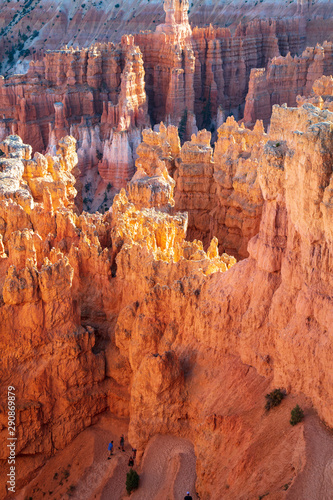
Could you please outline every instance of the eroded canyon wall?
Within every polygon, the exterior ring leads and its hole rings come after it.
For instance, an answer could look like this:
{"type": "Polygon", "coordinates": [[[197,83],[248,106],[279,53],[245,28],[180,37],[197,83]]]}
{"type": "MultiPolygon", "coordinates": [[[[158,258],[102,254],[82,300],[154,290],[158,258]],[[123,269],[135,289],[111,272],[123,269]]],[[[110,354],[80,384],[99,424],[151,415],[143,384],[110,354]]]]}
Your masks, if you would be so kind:
{"type": "MultiPolygon", "coordinates": [[[[138,33],[142,30],[152,30],[163,21],[164,14],[161,0],[140,0],[134,4],[131,0],[120,2],[113,0],[108,1],[80,0],[68,4],[67,0],[9,0],[3,3],[0,13],[0,55],[2,52],[2,69],[14,72],[25,72],[30,58],[40,58],[41,50],[58,50],[65,44],[75,45],[76,43],[87,48],[96,42],[120,42],[122,34],[138,33]]],[[[188,7],[190,23],[194,26],[207,27],[210,23],[222,26],[231,26],[232,32],[240,22],[247,22],[257,19],[266,19],[270,17],[278,19],[295,18],[302,19],[306,25],[307,45],[312,45],[322,41],[332,34],[332,3],[324,0],[285,2],[279,0],[247,1],[240,0],[227,4],[223,0],[211,4],[207,1],[193,0],[188,7]]]]}
{"type": "MultiPolygon", "coordinates": [[[[219,257],[215,240],[206,254],[200,242],[186,242],[187,214],[168,214],[173,204],[172,190],[174,183],[164,162],[156,158],[156,163],[143,163],[129,186],[129,197],[139,208],[129,201],[123,190],[116,198],[112,210],[104,215],[77,214],[74,202],[76,192],[72,172],[77,162],[74,138],[66,136],[60,142],[55,156],[37,153],[31,158],[32,148],[15,135],[11,135],[0,144],[5,156],[0,161],[1,258],[0,263],[1,301],[0,305],[2,362],[1,367],[1,393],[3,398],[9,384],[17,388],[17,410],[18,466],[17,489],[22,486],[49,456],[65,446],[82,430],[93,423],[97,415],[109,408],[114,415],[129,416],[129,385],[132,372],[128,360],[118,352],[115,343],[115,326],[120,311],[128,305],[134,291],[129,289],[129,295],[124,298],[122,284],[128,279],[122,273],[125,247],[129,250],[128,258],[132,259],[131,247],[136,249],[136,255],[146,256],[147,272],[155,260],[162,263],[161,276],[168,272],[168,263],[173,263],[175,276],[193,272],[201,278],[219,270],[225,272],[236,260],[226,255],[219,257]]],[[[2,437],[7,433],[5,408],[1,413],[2,437]]],[[[1,440],[1,460],[6,461],[6,437],[1,440]]],[[[1,496],[5,497],[5,480],[1,481],[1,496]]],[[[146,287],[137,294],[140,301],[146,291],[146,287]]],[[[149,290],[152,278],[146,284],[149,290]]]]}
{"type": "Polygon", "coordinates": [[[117,192],[134,174],[135,151],[140,139],[140,130],[149,124],[146,96],[144,86],[144,72],[141,54],[131,36],[124,36],[121,43],[116,46],[111,43],[94,45],[89,49],[76,50],[66,47],[60,51],[48,52],[41,61],[31,62],[27,75],[0,79],[0,105],[3,118],[1,122],[1,138],[10,133],[18,133],[25,141],[29,141],[35,151],[55,151],[57,141],[68,133],[72,133],[78,140],[79,171],[84,183],[89,187],[83,194],[86,209],[91,206],[98,183],[112,187],[117,192]],[[94,167],[90,176],[89,171],[94,167]]]}
{"type": "MultiPolygon", "coordinates": [[[[332,426],[331,397],[332,380],[328,368],[332,360],[332,350],[330,344],[332,308],[330,298],[332,286],[331,243],[332,125],[333,115],[309,105],[294,109],[274,107],[271,131],[259,161],[259,180],[264,199],[263,212],[259,233],[249,243],[250,258],[236,264],[224,274],[213,273],[201,283],[186,274],[175,284],[168,282],[169,274],[163,279],[158,273],[151,283],[151,289],[135,313],[131,305],[131,320],[120,314],[116,329],[116,342],[124,356],[128,356],[133,372],[130,431],[130,439],[140,450],[152,434],[168,432],[186,434],[193,424],[196,428],[194,439],[197,458],[198,492],[205,498],[220,498],[214,489],[209,487],[205,481],[208,469],[215,478],[219,475],[217,461],[210,460],[215,434],[197,421],[199,387],[202,379],[195,379],[196,363],[204,363],[199,353],[203,349],[208,359],[210,350],[229,353],[239,357],[245,363],[253,367],[263,376],[273,380],[273,385],[286,387],[288,392],[302,392],[310,398],[320,417],[332,426]],[[284,134],[274,125],[286,123],[284,134]]],[[[218,403],[203,409],[200,418],[211,419],[214,430],[218,421],[226,423],[226,408],[217,413],[218,403]]],[[[126,260],[118,259],[123,275],[130,276],[132,267],[125,248],[126,260]]],[[[132,284],[125,289],[139,287],[137,277],[131,276],[132,284]]],[[[218,450],[221,457],[228,451],[226,441],[218,450]]],[[[224,493],[225,498],[235,498],[235,489],[224,493]]],[[[230,475],[224,481],[234,485],[237,478],[230,475]]],[[[214,377],[205,379],[206,387],[213,383],[214,377]]],[[[214,397],[218,400],[219,389],[214,385],[214,397]]],[[[241,466],[238,462],[237,474],[241,475],[241,466]]],[[[292,485],[287,495],[293,498],[292,485]]],[[[244,458],[244,465],[249,459],[248,453],[244,458]]],[[[248,484],[244,491],[250,494],[248,484]]]]}
{"type": "Polygon", "coordinates": [[[181,148],[177,128],[171,125],[167,127],[161,122],[158,132],[147,129],[143,133],[143,140],[137,151],[140,158],[136,164],[140,171],[141,165],[157,158],[166,162],[168,170],[175,180],[175,209],[188,213],[188,221],[187,240],[200,239],[206,249],[214,236],[218,238],[220,251],[229,253],[239,259],[248,257],[247,247],[249,240],[258,233],[261,216],[263,201],[258,179],[258,167],[264,144],[267,139],[261,121],[251,130],[237,124],[233,117],[228,117],[218,130],[218,139],[213,150],[211,143],[211,133],[204,130],[192,135],[191,141],[186,141],[181,148]]]}
{"type": "Polygon", "coordinates": [[[292,57],[289,53],[286,57],[276,57],[271,60],[266,69],[252,69],[249,82],[249,90],[246,99],[244,114],[244,123],[248,126],[252,126],[257,119],[262,119],[266,127],[269,123],[273,105],[277,103],[281,105],[285,103],[289,106],[295,106],[297,102],[297,96],[309,96],[311,92],[314,82],[323,75],[331,75],[333,72],[333,47],[332,42],[326,42],[321,45],[317,45],[315,48],[309,47],[299,56],[292,57]]]}
{"type": "MultiPolygon", "coordinates": [[[[285,477],[292,495],[294,478],[302,469],[304,452],[301,428],[292,433],[289,423],[263,416],[263,395],[270,384],[286,388],[291,406],[294,393],[303,392],[328,425],[333,425],[330,405],[332,382],[328,368],[333,360],[330,344],[332,307],[329,299],[332,286],[331,244],[333,115],[308,103],[298,108],[274,107],[270,133],[264,146],[256,144],[263,128],[250,132],[228,122],[241,153],[236,164],[238,169],[257,152],[259,181],[264,201],[259,233],[249,241],[249,258],[237,263],[226,254],[219,256],[217,239],[213,239],[206,253],[200,242],[186,242],[187,214],[174,213],[172,195],[175,183],[169,175],[171,152],[165,139],[174,137],[172,130],[163,129],[163,137],[149,130],[139,153],[138,172],[125,190],[115,197],[112,213],[78,216],[72,211],[74,192],[71,171],[76,160],[73,139],[65,138],[55,157],[38,155],[31,161],[29,148],[16,137],[7,138],[2,147],[7,157],[2,160],[1,262],[3,351],[7,377],[26,390],[25,397],[39,410],[32,414],[30,405],[20,406],[18,429],[30,421],[29,442],[22,437],[19,458],[26,466],[24,479],[50,454],[63,445],[107,407],[115,414],[129,415],[129,442],[137,448],[139,458],[152,435],[167,433],[187,437],[193,441],[197,458],[197,490],[203,498],[217,499],[222,488],[226,498],[261,492],[269,485],[281,496],[285,477]],[[253,470],[263,470],[264,465],[252,451],[264,439],[258,428],[271,432],[275,452],[281,456],[284,440],[293,446],[293,456],[275,463],[274,481],[269,474],[253,475],[253,470]],[[57,405],[52,404],[41,383],[47,371],[49,383],[57,390],[57,405]],[[253,388],[241,401],[233,396],[237,392],[233,379],[253,388]],[[66,372],[52,372],[61,351],[66,358],[66,372]],[[221,473],[220,461],[212,460],[212,445],[220,457],[231,456],[221,473]],[[61,202],[55,209],[51,194],[58,191],[61,202]],[[39,186],[50,185],[40,200],[39,186]],[[9,351],[8,332],[16,332],[9,351]],[[43,422],[43,441],[36,440],[43,422]],[[23,456],[33,450],[34,460],[23,456]],[[68,369],[68,352],[71,360],[72,371],[68,369]],[[237,454],[229,454],[236,445],[237,454]],[[249,478],[248,460],[252,464],[249,478]]],[[[205,153],[198,151],[198,164],[210,167],[211,154],[204,131],[184,149],[207,148],[205,153]]],[[[221,155],[231,139],[223,127],[219,137],[221,155]]]]}
{"type": "MultiPolygon", "coordinates": [[[[189,3],[177,1],[165,2],[165,23],[157,25],[155,32],[141,32],[134,37],[125,35],[119,44],[105,43],[94,44],[88,49],[74,49],[72,45],[59,50],[47,51],[42,58],[38,49],[26,74],[0,79],[0,139],[11,133],[17,133],[36,150],[55,152],[57,140],[69,132],[77,139],[80,177],[78,189],[77,205],[93,212],[97,210],[104,212],[112,203],[113,197],[135,173],[136,148],[140,144],[142,128],[161,121],[178,126],[182,142],[188,140],[200,128],[206,128],[212,132],[212,141],[217,140],[217,129],[231,112],[237,119],[242,116],[251,69],[261,66],[265,67],[271,59],[280,54],[298,54],[304,46],[306,38],[306,18],[299,16],[284,20],[255,20],[229,28],[208,27],[191,29],[188,18],[189,3]]],[[[270,114],[270,104],[257,96],[258,104],[253,111],[248,109],[253,86],[252,82],[247,105],[246,117],[258,114],[258,105],[265,116],[270,114]]],[[[317,64],[312,79],[330,70],[317,64]]]]}

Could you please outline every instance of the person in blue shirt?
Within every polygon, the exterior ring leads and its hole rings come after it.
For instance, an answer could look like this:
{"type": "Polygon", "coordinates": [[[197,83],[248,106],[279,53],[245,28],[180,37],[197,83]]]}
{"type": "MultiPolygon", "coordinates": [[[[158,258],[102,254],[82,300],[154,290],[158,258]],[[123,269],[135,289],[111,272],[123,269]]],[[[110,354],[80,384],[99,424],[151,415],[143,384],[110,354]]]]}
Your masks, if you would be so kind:
{"type": "Polygon", "coordinates": [[[108,446],[109,455],[108,459],[110,459],[113,454],[113,441],[111,441],[108,446]]]}

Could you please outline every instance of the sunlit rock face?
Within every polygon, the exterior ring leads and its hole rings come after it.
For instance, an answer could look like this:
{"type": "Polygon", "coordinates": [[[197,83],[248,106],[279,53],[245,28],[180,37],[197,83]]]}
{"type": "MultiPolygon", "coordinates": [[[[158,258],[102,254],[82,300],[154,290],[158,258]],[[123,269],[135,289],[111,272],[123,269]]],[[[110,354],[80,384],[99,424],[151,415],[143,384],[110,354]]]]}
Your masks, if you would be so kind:
{"type": "MultiPolygon", "coordinates": [[[[191,28],[187,11],[197,7],[186,2],[171,1],[165,2],[165,23],[162,13],[151,32],[134,31],[135,46],[131,35],[122,34],[115,45],[102,34],[89,43],[89,17],[86,24],[87,36],[77,49],[77,40],[71,40],[69,35],[60,43],[57,33],[55,45],[47,38],[52,50],[38,51],[39,35],[33,38],[37,47],[29,67],[22,74],[0,79],[0,139],[11,133],[17,133],[37,151],[54,151],[58,140],[66,134],[72,134],[77,140],[82,183],[93,186],[82,198],[87,200],[84,206],[95,210],[101,205],[93,198],[102,196],[106,185],[110,184],[115,189],[107,203],[108,207],[112,197],[134,173],[135,153],[143,127],[164,121],[168,125],[184,126],[184,139],[189,140],[198,127],[216,129],[220,124],[218,116],[233,113],[237,119],[242,116],[251,68],[266,67],[270,58],[289,52],[298,55],[305,45],[306,28],[302,17],[282,21],[257,19],[231,29],[211,27],[205,28],[197,27],[191,28]],[[119,152],[120,142],[125,149],[125,153],[119,152]],[[89,176],[86,171],[93,169],[89,176]]],[[[31,26],[20,31],[27,36],[26,44],[30,43],[31,26]]],[[[90,6],[101,14],[106,7],[103,3],[96,6],[90,6]]],[[[65,8],[59,17],[63,19],[69,14],[65,8]]],[[[83,11],[90,10],[88,0],[83,11]]],[[[31,14],[36,11],[31,5],[31,14]]],[[[49,5],[47,11],[53,14],[49,5]]]]}
{"type": "MultiPolygon", "coordinates": [[[[188,19],[188,2],[165,1],[165,21],[155,32],[123,37],[119,44],[97,44],[87,49],[66,48],[49,52],[33,62],[27,74],[0,79],[0,102],[8,115],[0,120],[0,293],[1,401],[5,401],[9,382],[17,388],[17,490],[25,497],[35,493],[28,483],[41,472],[50,457],[59,455],[81,432],[100,421],[100,415],[119,419],[127,430],[128,445],[137,448],[137,468],[144,464],[143,454],[159,436],[186,439],[196,456],[196,492],[206,500],[259,498],[268,493],[275,498],[312,498],[322,500],[330,489],[332,436],[317,419],[332,427],[332,259],[333,141],[332,76],[322,76],[330,67],[331,42],[293,58],[304,42],[305,15],[311,17],[309,4],[301,1],[290,8],[303,16],[286,22],[259,20],[238,27],[232,35],[228,28],[191,28],[188,19]],[[236,112],[244,100],[250,69],[269,64],[252,72],[248,107],[250,128],[225,115],[236,112]],[[268,413],[264,410],[265,394],[277,387],[286,388],[286,397],[281,406],[268,413]],[[305,422],[293,428],[289,425],[290,411],[299,402],[305,410],[305,422]],[[280,97],[296,107],[272,103],[274,88],[281,89],[280,97]],[[95,214],[80,210],[76,189],[83,190],[88,201],[80,201],[95,214]],[[256,121],[259,108],[271,118],[266,134],[262,121],[256,121]],[[263,99],[255,97],[256,80],[263,99]],[[306,474],[315,462],[315,474],[306,474]],[[287,64],[286,81],[280,78],[287,64]],[[203,129],[210,122],[217,130],[203,129]],[[83,176],[77,183],[79,165],[83,176]]],[[[6,499],[7,415],[3,405],[0,412],[0,497],[6,499]]],[[[259,9],[283,11],[281,4],[259,2],[259,9]]],[[[103,486],[98,474],[90,495],[99,495],[103,486]]],[[[176,462],[170,461],[173,472],[183,468],[184,455],[176,462]]],[[[325,2],[316,3],[313,11],[319,15],[325,2]]]]}
{"type": "Polygon", "coordinates": [[[318,45],[314,48],[309,46],[301,55],[293,57],[289,54],[284,57],[274,57],[268,64],[266,69],[252,69],[250,77],[249,86],[244,113],[244,121],[247,126],[253,126],[257,119],[262,119],[266,127],[269,123],[273,105],[277,104],[281,105],[285,103],[289,106],[295,106],[297,102],[297,96],[310,96],[314,82],[323,75],[331,75],[333,72],[333,46],[332,42],[324,42],[323,45],[318,45]]]}

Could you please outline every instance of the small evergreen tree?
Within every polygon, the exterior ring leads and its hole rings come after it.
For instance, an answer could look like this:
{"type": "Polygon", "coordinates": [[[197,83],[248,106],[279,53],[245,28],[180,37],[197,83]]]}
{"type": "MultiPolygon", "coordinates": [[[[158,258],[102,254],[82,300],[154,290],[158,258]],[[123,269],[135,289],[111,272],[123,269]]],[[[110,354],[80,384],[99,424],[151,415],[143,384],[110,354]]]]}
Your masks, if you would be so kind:
{"type": "Polygon", "coordinates": [[[265,396],[266,400],[265,408],[268,412],[272,407],[275,407],[279,405],[284,397],[284,393],[279,389],[274,389],[273,391],[265,396]]]}
{"type": "Polygon", "coordinates": [[[300,408],[298,404],[292,409],[291,414],[290,424],[293,426],[302,421],[304,417],[304,413],[302,409],[300,408]]]}
{"type": "Polygon", "coordinates": [[[187,114],[188,116],[187,108],[185,108],[181,119],[179,123],[178,132],[179,130],[179,135],[181,142],[183,142],[185,138],[187,121],[187,114]]]}
{"type": "Polygon", "coordinates": [[[203,128],[209,131],[211,127],[212,118],[211,115],[211,99],[210,90],[208,98],[205,103],[203,110],[203,119],[202,128],[203,128]]]}
{"type": "Polygon", "coordinates": [[[126,482],[126,489],[128,494],[129,494],[134,490],[138,488],[139,484],[139,476],[137,472],[131,468],[129,472],[127,473],[126,482]]]}

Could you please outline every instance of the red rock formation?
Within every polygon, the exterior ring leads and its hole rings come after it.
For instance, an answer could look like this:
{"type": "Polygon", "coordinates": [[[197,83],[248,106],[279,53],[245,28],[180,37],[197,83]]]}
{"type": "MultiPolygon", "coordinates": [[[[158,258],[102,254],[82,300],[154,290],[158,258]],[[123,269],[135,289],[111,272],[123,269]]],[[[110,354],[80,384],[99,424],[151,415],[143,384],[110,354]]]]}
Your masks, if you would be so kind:
{"type": "Polygon", "coordinates": [[[176,170],[173,176],[176,182],[175,193],[175,206],[177,210],[188,211],[189,217],[188,239],[199,238],[206,247],[213,236],[218,238],[220,251],[224,251],[238,258],[244,258],[248,256],[247,247],[249,240],[258,232],[261,216],[263,201],[257,177],[258,163],[266,137],[262,125],[258,122],[253,131],[240,127],[234,119],[229,117],[226,122],[218,130],[218,140],[215,145],[214,155],[210,142],[211,134],[203,131],[199,132],[197,136],[193,136],[191,141],[184,144],[176,161],[176,170]]]}
{"type": "Polygon", "coordinates": [[[257,119],[262,119],[267,127],[271,114],[273,104],[281,104],[285,103],[289,106],[296,106],[296,96],[301,95],[307,96],[310,94],[314,81],[323,75],[329,75],[333,73],[333,46],[331,42],[326,42],[321,46],[314,48],[307,48],[300,57],[293,57],[289,54],[285,57],[277,57],[272,59],[266,69],[253,69],[250,77],[249,86],[244,113],[244,121],[247,126],[252,126],[257,119]]]}
{"type": "MultiPolygon", "coordinates": [[[[123,280],[119,254],[124,245],[150,255],[150,259],[179,263],[176,269],[192,268],[204,276],[217,271],[225,271],[236,261],[227,255],[219,257],[214,244],[208,256],[199,241],[192,244],[185,241],[187,217],[181,214],[169,215],[151,208],[141,211],[128,201],[123,190],[114,201],[113,214],[95,215],[84,214],[79,217],[72,210],[75,193],[73,186],[75,179],[70,173],[77,161],[74,138],[66,137],[59,143],[59,149],[56,156],[37,154],[31,160],[31,147],[26,145],[16,136],[10,136],[1,145],[6,157],[0,161],[0,225],[1,245],[0,278],[2,306],[0,302],[2,363],[1,369],[17,389],[17,429],[19,462],[22,466],[17,478],[17,488],[51,455],[64,446],[83,429],[91,424],[95,416],[109,407],[114,415],[128,415],[128,386],[130,371],[127,359],[115,352],[114,341],[110,345],[112,359],[107,359],[102,345],[115,325],[114,320],[119,315],[118,282],[123,280]],[[110,291],[111,302],[99,291],[103,289],[110,291]],[[36,455],[31,463],[26,455],[36,455]],[[129,374],[124,379],[124,370],[129,374]],[[116,272],[117,279],[111,279],[116,272]]],[[[131,199],[140,201],[141,194],[150,192],[148,206],[153,207],[154,203],[163,208],[163,199],[156,192],[156,182],[168,189],[161,191],[168,194],[167,203],[172,206],[172,180],[167,173],[166,164],[156,156],[156,164],[144,163],[144,155],[140,155],[139,163],[147,170],[146,181],[134,177],[129,188],[131,199]]],[[[7,427],[1,414],[1,435],[5,435],[7,427]]],[[[0,449],[1,459],[5,459],[7,449],[4,443],[0,449]]],[[[170,128],[163,133],[172,138],[174,129],[170,128]]],[[[8,389],[2,384],[1,393],[8,389]]],[[[0,496],[6,496],[3,488],[0,496]]]]}
{"type": "Polygon", "coordinates": [[[37,150],[54,152],[56,143],[67,133],[72,132],[79,142],[79,160],[84,159],[79,165],[82,176],[100,160],[99,172],[106,185],[109,181],[119,190],[134,174],[134,154],[138,141],[131,138],[135,132],[148,123],[146,96],[144,86],[144,73],[142,57],[131,36],[124,36],[120,45],[106,44],[97,44],[88,49],[75,50],[67,47],[60,51],[48,52],[41,61],[31,62],[28,74],[0,80],[0,112],[5,118],[2,124],[2,136],[9,131],[17,132],[37,150]],[[124,155],[120,146],[121,138],[128,143],[128,154],[124,155]],[[104,140],[108,140],[110,145],[103,154],[104,140]],[[112,157],[108,154],[111,147],[112,157]]]}
{"type": "MultiPolygon", "coordinates": [[[[142,49],[146,74],[146,87],[149,104],[150,114],[154,122],[165,121],[178,125],[186,109],[189,117],[194,113],[199,126],[211,126],[211,121],[216,122],[219,105],[228,113],[234,113],[236,117],[241,113],[247,90],[251,67],[266,66],[270,58],[285,53],[289,50],[294,54],[303,49],[305,28],[303,22],[297,19],[293,21],[254,21],[244,26],[239,25],[233,36],[228,28],[193,28],[192,37],[186,14],[178,16],[179,22],[169,14],[167,23],[158,26],[155,33],[141,33],[135,36],[135,41],[142,49]]],[[[185,137],[190,138],[191,133],[185,137]]]]}
{"type": "Polygon", "coordinates": [[[315,81],[312,88],[314,96],[311,93],[310,97],[297,96],[297,105],[301,106],[306,103],[310,103],[322,110],[326,109],[333,112],[333,104],[332,100],[333,92],[333,76],[323,76],[315,81]]]}
{"type": "MultiPolygon", "coordinates": [[[[79,281],[77,271],[86,259],[75,246],[69,254],[72,243],[90,251],[89,230],[92,238],[92,227],[87,231],[81,230],[81,243],[77,225],[84,227],[84,217],[78,218],[72,210],[75,193],[73,186],[75,179],[70,173],[77,161],[74,138],[66,137],[59,145],[59,151],[55,157],[38,154],[31,160],[31,147],[24,145],[17,136],[10,136],[1,145],[6,157],[0,161],[1,178],[0,211],[2,251],[0,266],[1,300],[0,312],[2,361],[1,366],[1,380],[6,382],[1,387],[2,398],[9,383],[16,388],[16,419],[17,455],[21,455],[22,470],[18,473],[16,485],[20,489],[22,478],[26,477],[43,464],[48,456],[67,443],[79,432],[92,422],[93,416],[105,410],[113,390],[111,384],[105,380],[105,366],[104,355],[92,352],[97,339],[93,327],[82,327],[82,312],[76,298],[79,281]],[[23,458],[27,455],[34,455],[33,461],[23,458]]],[[[5,421],[1,413],[1,459],[7,457],[5,421]]],[[[1,481],[1,497],[5,497],[5,481],[1,481]]],[[[125,393],[122,408],[126,408],[125,393]]]]}
{"type": "MultiPolygon", "coordinates": [[[[164,18],[162,1],[153,1],[136,4],[127,1],[122,3],[87,0],[78,0],[69,6],[67,0],[38,0],[28,4],[22,0],[8,0],[2,7],[0,17],[0,51],[4,56],[2,61],[2,69],[14,72],[26,72],[27,60],[34,59],[44,50],[58,50],[66,43],[88,47],[97,41],[105,43],[110,41],[119,42],[123,34],[130,33],[137,33],[141,30],[154,29],[164,18]]],[[[276,0],[267,0],[257,3],[253,0],[247,2],[237,1],[232,4],[226,4],[220,0],[214,4],[215,8],[200,0],[193,0],[188,8],[190,21],[193,26],[205,27],[211,23],[230,26],[232,31],[242,22],[271,17],[279,20],[298,19],[307,24],[304,34],[308,39],[307,45],[315,44],[331,37],[332,23],[332,7],[330,1],[311,2],[300,0],[290,3],[282,3],[276,0]]],[[[281,36],[292,40],[296,33],[286,32],[282,27],[281,36]]]]}
{"type": "MultiPolygon", "coordinates": [[[[330,328],[328,322],[332,312],[330,301],[330,232],[331,191],[332,133],[329,112],[303,107],[303,131],[295,123],[298,133],[285,129],[285,140],[271,139],[281,134],[274,125],[290,114],[290,125],[295,114],[293,110],[275,107],[273,112],[272,135],[265,147],[259,168],[259,180],[265,201],[259,234],[251,240],[249,246],[250,258],[232,267],[227,273],[210,275],[204,282],[191,273],[176,283],[171,273],[150,265],[153,274],[149,274],[143,254],[135,248],[136,260],[131,260],[128,244],[124,245],[117,258],[118,271],[124,280],[127,275],[126,291],[129,307],[119,316],[116,331],[116,342],[122,353],[129,358],[133,372],[131,418],[129,432],[130,439],[139,449],[144,447],[151,436],[157,433],[168,433],[191,436],[194,441],[197,458],[197,490],[203,497],[219,499],[223,482],[229,486],[224,496],[229,499],[255,496],[258,491],[274,491],[278,499],[281,486],[266,483],[263,474],[255,485],[245,473],[251,461],[251,476],[257,466],[251,445],[239,450],[231,473],[229,461],[220,484],[220,464],[228,450],[229,436],[239,432],[238,446],[255,438],[243,434],[251,430],[248,421],[241,431],[242,420],[228,414],[225,405],[221,402],[221,368],[203,368],[211,349],[217,354],[216,367],[223,364],[222,352],[226,350],[252,366],[263,376],[272,379],[275,387],[284,386],[289,391],[304,392],[312,401],[320,415],[331,426],[330,398],[332,382],[324,366],[330,366],[332,354],[329,342],[330,328]],[[141,273],[142,293],[136,304],[134,290],[139,288],[138,275],[134,270],[141,273]],[[213,442],[217,448],[221,460],[211,459],[213,442]],[[202,407],[211,393],[212,404],[202,407]],[[185,379],[186,396],[182,390],[185,379]]],[[[291,478],[303,467],[298,460],[287,473],[291,478]]],[[[289,479],[291,496],[293,492],[293,478],[289,479]]],[[[266,450],[265,439],[261,446],[266,450]]]]}
{"type": "MultiPolygon", "coordinates": [[[[149,125],[144,80],[149,104],[149,114],[155,124],[161,121],[181,127],[182,140],[190,139],[191,135],[198,132],[197,125],[212,130],[214,142],[222,115],[234,114],[237,119],[242,113],[251,68],[267,65],[269,59],[281,53],[298,53],[304,45],[306,27],[303,17],[282,21],[258,19],[239,26],[234,30],[223,28],[191,28],[188,21],[188,1],[172,0],[165,3],[166,23],[157,25],[155,33],[141,33],[135,36],[136,47],[131,36],[124,35],[120,45],[105,43],[94,44],[88,49],[66,48],[47,52],[39,61],[35,55],[26,76],[18,75],[0,80],[0,113],[4,117],[0,123],[0,138],[16,132],[36,150],[54,152],[58,140],[69,132],[77,139],[79,163],[83,193],[79,185],[78,207],[103,211],[110,206],[114,194],[124,187],[135,171],[136,148],[140,141],[140,133],[143,127],[149,125]]],[[[64,22],[67,8],[58,14],[64,22]]],[[[18,13],[16,21],[18,25],[23,18],[18,13]]],[[[79,15],[74,5],[72,11],[79,15]]],[[[59,32],[56,37],[59,42],[59,32]]]]}
{"type": "MultiPolygon", "coordinates": [[[[128,440],[137,448],[139,461],[150,438],[161,433],[187,438],[195,445],[197,479],[196,488],[201,497],[219,499],[222,491],[226,499],[255,497],[269,491],[280,499],[287,483],[289,495],[298,494],[296,475],[303,472],[307,433],[302,424],[293,429],[289,423],[290,410],[298,402],[306,409],[305,426],[310,419],[311,403],[327,425],[333,425],[330,401],[333,387],[329,368],[333,359],[330,338],[333,309],[331,305],[332,181],[332,113],[307,104],[300,108],[274,107],[270,134],[258,162],[259,181],[264,201],[259,233],[248,243],[250,257],[238,263],[226,254],[218,256],[218,242],[214,238],[206,253],[201,242],[185,240],[187,214],[172,214],[172,183],[166,174],[167,165],[161,157],[168,148],[165,129],[161,126],[161,135],[148,131],[139,153],[138,165],[148,176],[139,176],[115,197],[112,213],[77,216],[67,205],[54,210],[50,195],[37,202],[23,176],[34,173],[34,178],[45,178],[44,156],[29,160],[30,149],[17,138],[9,138],[2,147],[10,158],[1,159],[0,229],[2,237],[0,268],[1,301],[2,395],[10,379],[18,388],[18,489],[46,459],[92,422],[99,413],[109,408],[113,414],[130,416],[128,440]],[[285,387],[288,395],[279,409],[264,413],[264,394],[272,387],[285,387]],[[274,472],[268,466],[274,458],[274,472]],[[151,206],[157,200],[160,209],[151,206]]],[[[222,174],[228,162],[227,152],[234,140],[231,168],[236,170],[234,190],[254,203],[257,190],[254,175],[255,155],[262,150],[263,131],[259,124],[252,133],[230,120],[221,129],[216,155],[222,174]]],[[[183,146],[184,160],[196,155],[198,169],[212,168],[212,152],[205,131],[183,146]]],[[[66,139],[58,156],[52,159],[64,181],[60,198],[66,201],[68,174],[75,161],[72,141],[66,139]]],[[[6,438],[6,417],[1,413],[1,434],[6,438]]],[[[327,461],[319,462],[320,475],[326,476],[327,461]]],[[[318,486],[318,499],[323,497],[325,486],[318,486]]],[[[5,446],[1,447],[1,457],[6,458],[5,446]]]]}
{"type": "Polygon", "coordinates": [[[188,235],[189,239],[193,239],[201,237],[204,245],[208,244],[210,221],[210,214],[216,202],[216,188],[213,176],[214,167],[213,158],[213,150],[210,145],[211,133],[205,130],[198,132],[197,136],[193,135],[190,142],[185,142],[181,150],[180,155],[176,162],[177,169],[174,176],[176,183],[175,205],[178,210],[187,211],[189,215],[189,228],[188,235]]]}
{"type": "Polygon", "coordinates": [[[261,218],[263,200],[258,178],[258,168],[264,144],[267,138],[264,133],[263,124],[258,121],[252,131],[239,126],[233,118],[229,118],[218,130],[218,140],[215,146],[214,157],[214,178],[216,189],[215,203],[210,214],[210,235],[216,236],[220,243],[220,248],[238,258],[248,257],[247,246],[251,238],[257,234],[261,218]]]}

